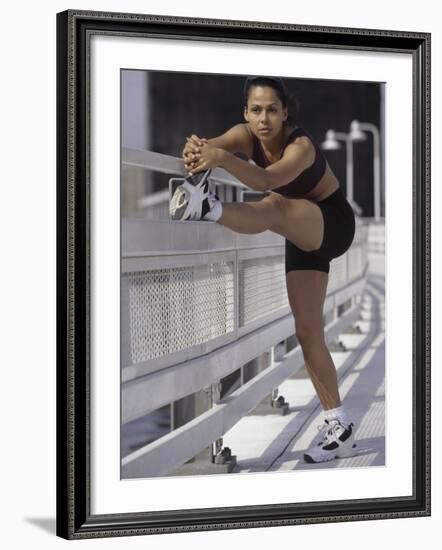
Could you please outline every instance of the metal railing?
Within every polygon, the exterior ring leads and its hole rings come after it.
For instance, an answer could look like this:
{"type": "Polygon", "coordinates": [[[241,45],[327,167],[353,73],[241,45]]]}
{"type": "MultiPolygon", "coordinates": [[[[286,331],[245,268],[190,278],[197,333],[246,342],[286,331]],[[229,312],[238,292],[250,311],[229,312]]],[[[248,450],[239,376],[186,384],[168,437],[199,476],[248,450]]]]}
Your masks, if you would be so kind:
{"type": "MultiPolygon", "coordinates": [[[[185,173],[184,165],[182,159],[150,151],[136,149],[122,148],[122,163],[123,167],[135,167],[175,176],[184,177],[185,173]]],[[[212,172],[211,179],[215,184],[220,185],[222,184],[241,189],[248,189],[245,185],[221,168],[215,168],[212,172]]]]}
{"type": "MultiPolygon", "coordinates": [[[[122,423],[128,422],[213,384],[293,334],[293,319],[288,306],[284,270],[284,242],[282,238],[269,232],[254,236],[238,235],[216,224],[204,222],[153,222],[146,220],[127,219],[123,221],[122,293],[122,423]]],[[[193,421],[123,458],[124,475],[159,475],[195,456],[198,452],[224,434],[230,426],[255,406],[286,378],[302,365],[302,355],[299,348],[277,363],[229,397],[228,405],[220,403],[193,421]],[[201,430],[197,438],[194,430],[201,430]]],[[[331,263],[329,288],[324,308],[327,317],[326,336],[329,341],[335,339],[342,329],[356,320],[359,312],[359,299],[365,283],[367,226],[358,225],[355,241],[349,251],[331,263]],[[342,314],[339,307],[350,301],[352,306],[342,314]]]]}
{"type": "MultiPolygon", "coordinates": [[[[121,293],[122,421],[123,425],[206,388],[216,388],[222,379],[294,335],[294,324],[288,303],[285,279],[284,238],[267,231],[258,235],[239,235],[213,222],[152,221],[140,218],[127,218],[122,222],[122,258],[121,293]]],[[[122,473],[125,478],[165,475],[195,456],[223,435],[285,380],[303,366],[301,347],[297,346],[276,359],[272,352],[268,367],[223,399],[214,398],[211,407],[182,426],[122,457],[122,473]]],[[[324,308],[326,341],[333,341],[346,327],[358,320],[360,300],[365,283],[368,227],[358,219],[355,240],[348,252],[331,263],[328,290],[324,308]]]]}

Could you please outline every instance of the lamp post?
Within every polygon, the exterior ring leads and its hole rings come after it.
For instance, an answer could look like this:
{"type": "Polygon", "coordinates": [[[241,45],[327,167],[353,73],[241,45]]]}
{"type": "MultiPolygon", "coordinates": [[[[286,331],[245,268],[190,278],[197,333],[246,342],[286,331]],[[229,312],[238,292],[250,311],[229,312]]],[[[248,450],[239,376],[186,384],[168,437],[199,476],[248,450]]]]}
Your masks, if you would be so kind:
{"type": "Polygon", "coordinates": [[[346,145],[346,194],[348,202],[355,207],[355,211],[360,209],[354,200],[353,168],[353,151],[352,140],[349,134],[341,132],[336,132],[330,128],[326,133],[326,139],[321,145],[322,149],[327,150],[337,150],[341,149],[340,141],[344,141],[346,145]]]}
{"type": "Polygon", "coordinates": [[[365,132],[367,131],[373,134],[373,142],[374,174],[374,217],[376,221],[379,221],[381,217],[381,196],[380,173],[380,134],[378,128],[374,125],[370,123],[362,123],[356,120],[353,120],[350,127],[350,138],[354,141],[360,141],[365,139],[365,132]]]}

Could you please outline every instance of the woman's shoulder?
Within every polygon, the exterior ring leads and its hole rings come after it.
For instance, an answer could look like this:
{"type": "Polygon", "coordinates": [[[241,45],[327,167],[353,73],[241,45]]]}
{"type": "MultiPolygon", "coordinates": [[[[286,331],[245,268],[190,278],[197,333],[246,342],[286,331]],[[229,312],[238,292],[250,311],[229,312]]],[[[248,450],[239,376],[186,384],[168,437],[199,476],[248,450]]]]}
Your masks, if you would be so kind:
{"type": "Polygon", "coordinates": [[[301,127],[297,126],[288,132],[283,150],[282,156],[288,156],[286,157],[294,156],[298,159],[300,155],[308,160],[309,163],[313,163],[315,158],[315,147],[308,133],[301,127]]]}
{"type": "Polygon", "coordinates": [[[300,126],[293,126],[291,127],[287,127],[286,130],[286,142],[288,143],[303,137],[308,137],[308,133],[300,126]]]}
{"type": "Polygon", "coordinates": [[[315,145],[316,141],[312,134],[303,127],[299,126],[295,126],[290,133],[289,138],[290,142],[292,140],[303,140],[301,139],[307,140],[313,143],[315,145]]]}
{"type": "Polygon", "coordinates": [[[250,158],[252,157],[254,148],[254,136],[250,128],[248,123],[237,123],[232,129],[235,133],[237,141],[238,151],[244,153],[250,158]]]}
{"type": "Polygon", "coordinates": [[[299,126],[295,126],[287,129],[286,139],[285,140],[285,148],[291,145],[296,145],[303,144],[308,147],[309,145],[313,145],[310,135],[303,128],[299,126]]]}
{"type": "Polygon", "coordinates": [[[253,139],[254,136],[250,128],[250,127],[249,123],[239,123],[235,125],[235,127],[238,133],[244,140],[248,140],[253,139]]]}

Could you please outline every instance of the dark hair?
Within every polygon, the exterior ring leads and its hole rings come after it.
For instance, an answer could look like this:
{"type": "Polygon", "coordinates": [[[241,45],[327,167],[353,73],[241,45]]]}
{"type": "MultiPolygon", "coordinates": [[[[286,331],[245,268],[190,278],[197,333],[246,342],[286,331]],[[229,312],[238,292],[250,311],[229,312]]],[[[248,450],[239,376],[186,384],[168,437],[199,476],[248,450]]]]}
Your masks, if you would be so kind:
{"type": "MultiPolygon", "coordinates": [[[[252,76],[246,78],[243,90],[244,106],[247,107],[247,105],[251,86],[260,86],[271,87],[275,92],[282,104],[283,108],[288,108],[290,103],[295,102],[295,107],[290,109],[296,113],[298,110],[298,102],[291,96],[289,94],[281,78],[264,76],[252,76]]],[[[293,118],[289,116],[288,121],[289,121],[293,118]]]]}

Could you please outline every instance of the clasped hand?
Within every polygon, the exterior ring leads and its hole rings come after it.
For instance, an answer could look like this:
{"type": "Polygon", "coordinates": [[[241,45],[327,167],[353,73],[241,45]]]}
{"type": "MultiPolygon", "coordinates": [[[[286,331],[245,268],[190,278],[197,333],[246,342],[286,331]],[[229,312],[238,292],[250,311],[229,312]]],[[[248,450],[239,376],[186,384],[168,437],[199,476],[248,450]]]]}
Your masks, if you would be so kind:
{"type": "Polygon", "coordinates": [[[191,174],[192,174],[218,166],[220,161],[220,150],[217,148],[209,144],[207,138],[200,138],[194,134],[191,136],[186,138],[187,141],[182,153],[186,170],[191,174]]]}

